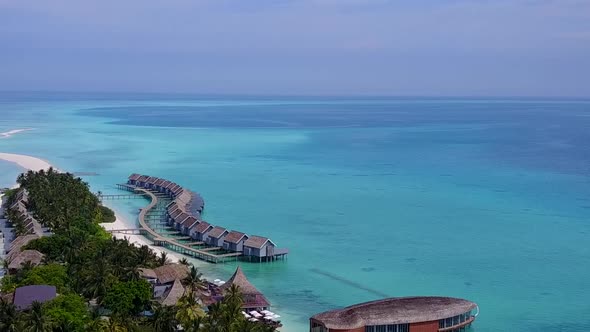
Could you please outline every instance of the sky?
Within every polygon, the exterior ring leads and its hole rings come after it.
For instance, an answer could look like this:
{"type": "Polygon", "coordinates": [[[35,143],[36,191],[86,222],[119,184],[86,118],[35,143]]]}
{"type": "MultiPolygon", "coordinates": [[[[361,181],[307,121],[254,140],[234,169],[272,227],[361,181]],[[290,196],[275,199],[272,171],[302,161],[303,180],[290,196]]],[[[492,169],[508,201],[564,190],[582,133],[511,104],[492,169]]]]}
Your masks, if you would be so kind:
{"type": "Polygon", "coordinates": [[[0,0],[0,91],[31,91],[172,92],[202,94],[444,96],[561,96],[590,97],[590,0],[237,0],[88,0],[0,0]]]}

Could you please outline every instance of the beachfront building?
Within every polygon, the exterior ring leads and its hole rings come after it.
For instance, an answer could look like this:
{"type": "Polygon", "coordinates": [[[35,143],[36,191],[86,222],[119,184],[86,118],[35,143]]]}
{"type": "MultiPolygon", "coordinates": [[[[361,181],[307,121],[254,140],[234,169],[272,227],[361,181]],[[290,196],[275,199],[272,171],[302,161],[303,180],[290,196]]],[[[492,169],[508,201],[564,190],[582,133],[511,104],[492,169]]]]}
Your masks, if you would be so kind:
{"type": "Polygon", "coordinates": [[[8,263],[9,273],[13,274],[22,268],[22,266],[28,262],[33,266],[39,265],[43,261],[44,256],[41,252],[34,250],[23,250],[24,247],[32,241],[41,237],[35,234],[28,234],[19,236],[13,240],[6,256],[4,260],[8,263]]]}
{"type": "Polygon", "coordinates": [[[244,233],[232,230],[233,231],[229,232],[225,238],[223,245],[223,249],[230,251],[238,252],[242,252],[243,250],[243,246],[245,242],[249,237],[244,233]]]}
{"type": "MultiPolygon", "coordinates": [[[[152,197],[161,197],[163,193],[170,198],[171,202],[167,205],[162,219],[167,225],[172,227],[183,235],[187,235],[197,241],[190,243],[177,243],[178,239],[187,240],[186,237],[175,238],[169,235],[176,232],[158,233],[152,229],[148,230],[158,241],[159,245],[168,245],[176,250],[188,255],[216,263],[232,259],[244,258],[259,262],[270,261],[281,258],[285,258],[288,253],[288,249],[277,249],[275,243],[268,238],[257,236],[250,237],[244,233],[236,231],[231,231],[219,226],[215,227],[201,220],[201,214],[204,208],[204,200],[200,195],[185,188],[173,182],[159,178],[134,173],[129,176],[127,183],[118,185],[120,189],[137,192],[141,192],[140,188],[151,192],[152,197]],[[215,251],[221,247],[227,252],[219,253],[215,251]],[[214,248],[202,248],[203,245],[214,248]]],[[[150,228],[143,223],[142,228],[150,228]]]]}
{"type": "Polygon", "coordinates": [[[229,232],[225,228],[218,226],[214,226],[208,234],[208,238],[205,242],[209,245],[216,247],[222,247],[224,242],[225,237],[227,236],[229,232]]]}
{"type": "Polygon", "coordinates": [[[477,304],[463,299],[444,297],[404,297],[402,298],[392,298],[358,304],[341,309],[329,311],[315,315],[310,320],[310,332],[441,332],[460,331],[471,324],[479,312],[477,304]]]}
{"type": "Polygon", "coordinates": [[[232,277],[224,284],[221,287],[222,290],[226,290],[233,285],[238,286],[242,294],[243,300],[242,308],[246,311],[255,310],[266,310],[270,309],[271,304],[261,292],[257,288],[252,285],[243,272],[239,265],[232,277]]]}
{"type": "Polygon", "coordinates": [[[153,269],[143,268],[139,269],[140,276],[151,284],[153,288],[153,297],[163,305],[172,306],[176,304],[185,291],[181,281],[188,276],[189,270],[187,266],[180,264],[167,264],[153,269]]]}

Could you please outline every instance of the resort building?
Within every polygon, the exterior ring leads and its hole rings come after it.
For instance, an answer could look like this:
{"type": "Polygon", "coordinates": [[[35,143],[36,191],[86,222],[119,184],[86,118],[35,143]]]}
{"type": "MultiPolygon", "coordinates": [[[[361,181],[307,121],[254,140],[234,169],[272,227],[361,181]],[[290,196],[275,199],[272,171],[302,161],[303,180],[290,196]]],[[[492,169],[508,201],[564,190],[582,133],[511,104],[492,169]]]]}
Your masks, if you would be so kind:
{"type": "Polygon", "coordinates": [[[310,332],[436,332],[461,331],[472,323],[479,312],[477,304],[466,300],[446,297],[404,297],[402,298],[391,298],[359,304],[337,310],[328,311],[314,316],[310,319],[310,332]]]}
{"type": "Polygon", "coordinates": [[[205,242],[207,240],[208,234],[212,229],[214,227],[205,221],[201,221],[189,231],[189,236],[192,238],[196,240],[205,242]]]}
{"type": "Polygon", "coordinates": [[[225,238],[223,245],[223,249],[231,251],[240,252],[244,251],[243,250],[243,246],[245,242],[249,237],[244,233],[232,230],[225,238]]]}
{"type": "Polygon", "coordinates": [[[289,251],[286,249],[277,249],[275,244],[268,238],[259,236],[250,236],[244,243],[243,248],[244,256],[251,258],[257,259],[260,261],[265,261],[273,258],[279,256],[286,255],[289,251]]]}
{"type": "MultiPolygon", "coordinates": [[[[164,194],[172,201],[165,207],[165,213],[156,217],[162,220],[169,226],[174,228],[173,232],[158,233],[154,230],[147,229],[153,238],[157,239],[159,245],[167,245],[180,252],[202,259],[216,263],[232,259],[245,258],[254,259],[259,262],[270,261],[281,258],[285,258],[288,253],[288,249],[277,249],[275,244],[268,238],[257,236],[249,236],[244,233],[236,231],[229,231],[223,227],[219,226],[214,227],[200,218],[204,208],[204,200],[200,195],[185,188],[173,182],[163,179],[134,173],[129,176],[127,183],[118,185],[120,189],[132,191],[138,193],[144,192],[157,201],[157,197],[161,198],[164,194]],[[186,235],[197,241],[192,243],[178,242],[178,239],[187,240],[186,236],[175,237],[169,234],[186,235]]],[[[140,221],[143,229],[150,228],[147,224],[140,221]]],[[[139,218],[145,218],[146,212],[142,211],[139,218]]]]}
{"type": "Polygon", "coordinates": [[[30,285],[17,288],[14,293],[13,303],[18,310],[28,310],[34,302],[44,303],[53,300],[57,296],[56,287],[49,285],[30,285]]]}
{"type": "Polygon", "coordinates": [[[6,256],[4,260],[8,263],[9,273],[13,274],[22,268],[22,265],[28,262],[34,266],[39,265],[42,261],[44,256],[41,252],[34,250],[22,250],[25,246],[33,240],[40,238],[40,236],[33,234],[26,235],[22,235],[18,237],[13,240],[6,256]]]}
{"type": "Polygon", "coordinates": [[[189,235],[190,229],[194,226],[199,222],[195,217],[191,216],[190,215],[187,219],[182,222],[180,229],[181,233],[185,235],[189,235]]]}
{"type": "Polygon", "coordinates": [[[222,247],[225,238],[228,234],[229,233],[225,228],[217,226],[216,226],[209,232],[207,240],[205,242],[209,245],[216,247],[222,247]]]}
{"type": "Polygon", "coordinates": [[[189,274],[189,270],[187,266],[180,264],[167,264],[154,269],[140,268],[140,277],[148,281],[153,286],[153,297],[163,305],[167,305],[171,306],[176,304],[185,291],[181,281],[189,274]]]}
{"type": "Polygon", "coordinates": [[[265,310],[270,309],[270,303],[260,291],[249,282],[242,270],[239,265],[232,277],[224,284],[221,287],[222,290],[226,290],[233,285],[238,286],[242,294],[243,300],[242,308],[247,311],[252,310],[265,310]]]}

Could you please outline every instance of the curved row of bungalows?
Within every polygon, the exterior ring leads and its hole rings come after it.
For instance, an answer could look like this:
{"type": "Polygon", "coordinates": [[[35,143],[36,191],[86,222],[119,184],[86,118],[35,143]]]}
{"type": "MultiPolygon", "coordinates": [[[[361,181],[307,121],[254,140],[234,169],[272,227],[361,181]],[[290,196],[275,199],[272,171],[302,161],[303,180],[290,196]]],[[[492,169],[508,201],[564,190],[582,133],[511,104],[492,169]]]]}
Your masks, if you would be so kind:
{"type": "Polygon", "coordinates": [[[35,234],[39,236],[42,236],[49,231],[42,226],[40,222],[33,217],[32,213],[28,211],[27,207],[28,199],[28,193],[24,188],[18,191],[15,201],[9,208],[22,220],[26,230],[28,234],[35,234]]]}
{"type": "Polygon", "coordinates": [[[201,214],[204,208],[204,200],[200,195],[192,192],[171,181],[155,177],[145,175],[135,174],[130,175],[127,183],[130,185],[159,192],[168,196],[172,199],[176,206],[180,208],[182,212],[198,216],[201,214]]]}
{"type": "Polygon", "coordinates": [[[246,256],[255,257],[261,259],[287,255],[288,249],[277,249],[275,244],[269,238],[258,236],[250,236],[234,230],[229,230],[220,226],[215,226],[199,218],[204,206],[204,202],[201,196],[183,188],[175,183],[154,177],[132,173],[127,184],[167,194],[173,200],[166,208],[166,223],[188,237],[213,247],[218,247],[228,251],[241,252],[246,256]]]}

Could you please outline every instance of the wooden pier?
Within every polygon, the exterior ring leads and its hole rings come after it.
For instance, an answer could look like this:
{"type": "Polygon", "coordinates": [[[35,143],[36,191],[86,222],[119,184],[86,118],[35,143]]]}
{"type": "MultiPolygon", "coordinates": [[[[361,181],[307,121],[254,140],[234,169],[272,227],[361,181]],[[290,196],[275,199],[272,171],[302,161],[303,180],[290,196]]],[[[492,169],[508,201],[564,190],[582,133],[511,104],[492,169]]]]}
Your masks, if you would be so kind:
{"type": "MultiPolygon", "coordinates": [[[[141,188],[133,187],[134,191],[150,199],[150,204],[141,210],[139,216],[139,222],[142,229],[147,237],[154,241],[154,244],[168,248],[186,255],[214,263],[222,263],[231,260],[236,260],[243,255],[241,252],[220,254],[215,254],[207,251],[223,250],[219,247],[200,249],[196,249],[190,246],[191,244],[184,244],[177,241],[184,239],[190,239],[190,237],[180,238],[172,238],[157,232],[145,221],[148,215],[159,203],[158,197],[151,191],[141,188]]],[[[132,186],[125,186],[126,188],[130,188],[132,186]]],[[[130,230],[121,230],[124,231],[132,231],[130,230]]]]}

